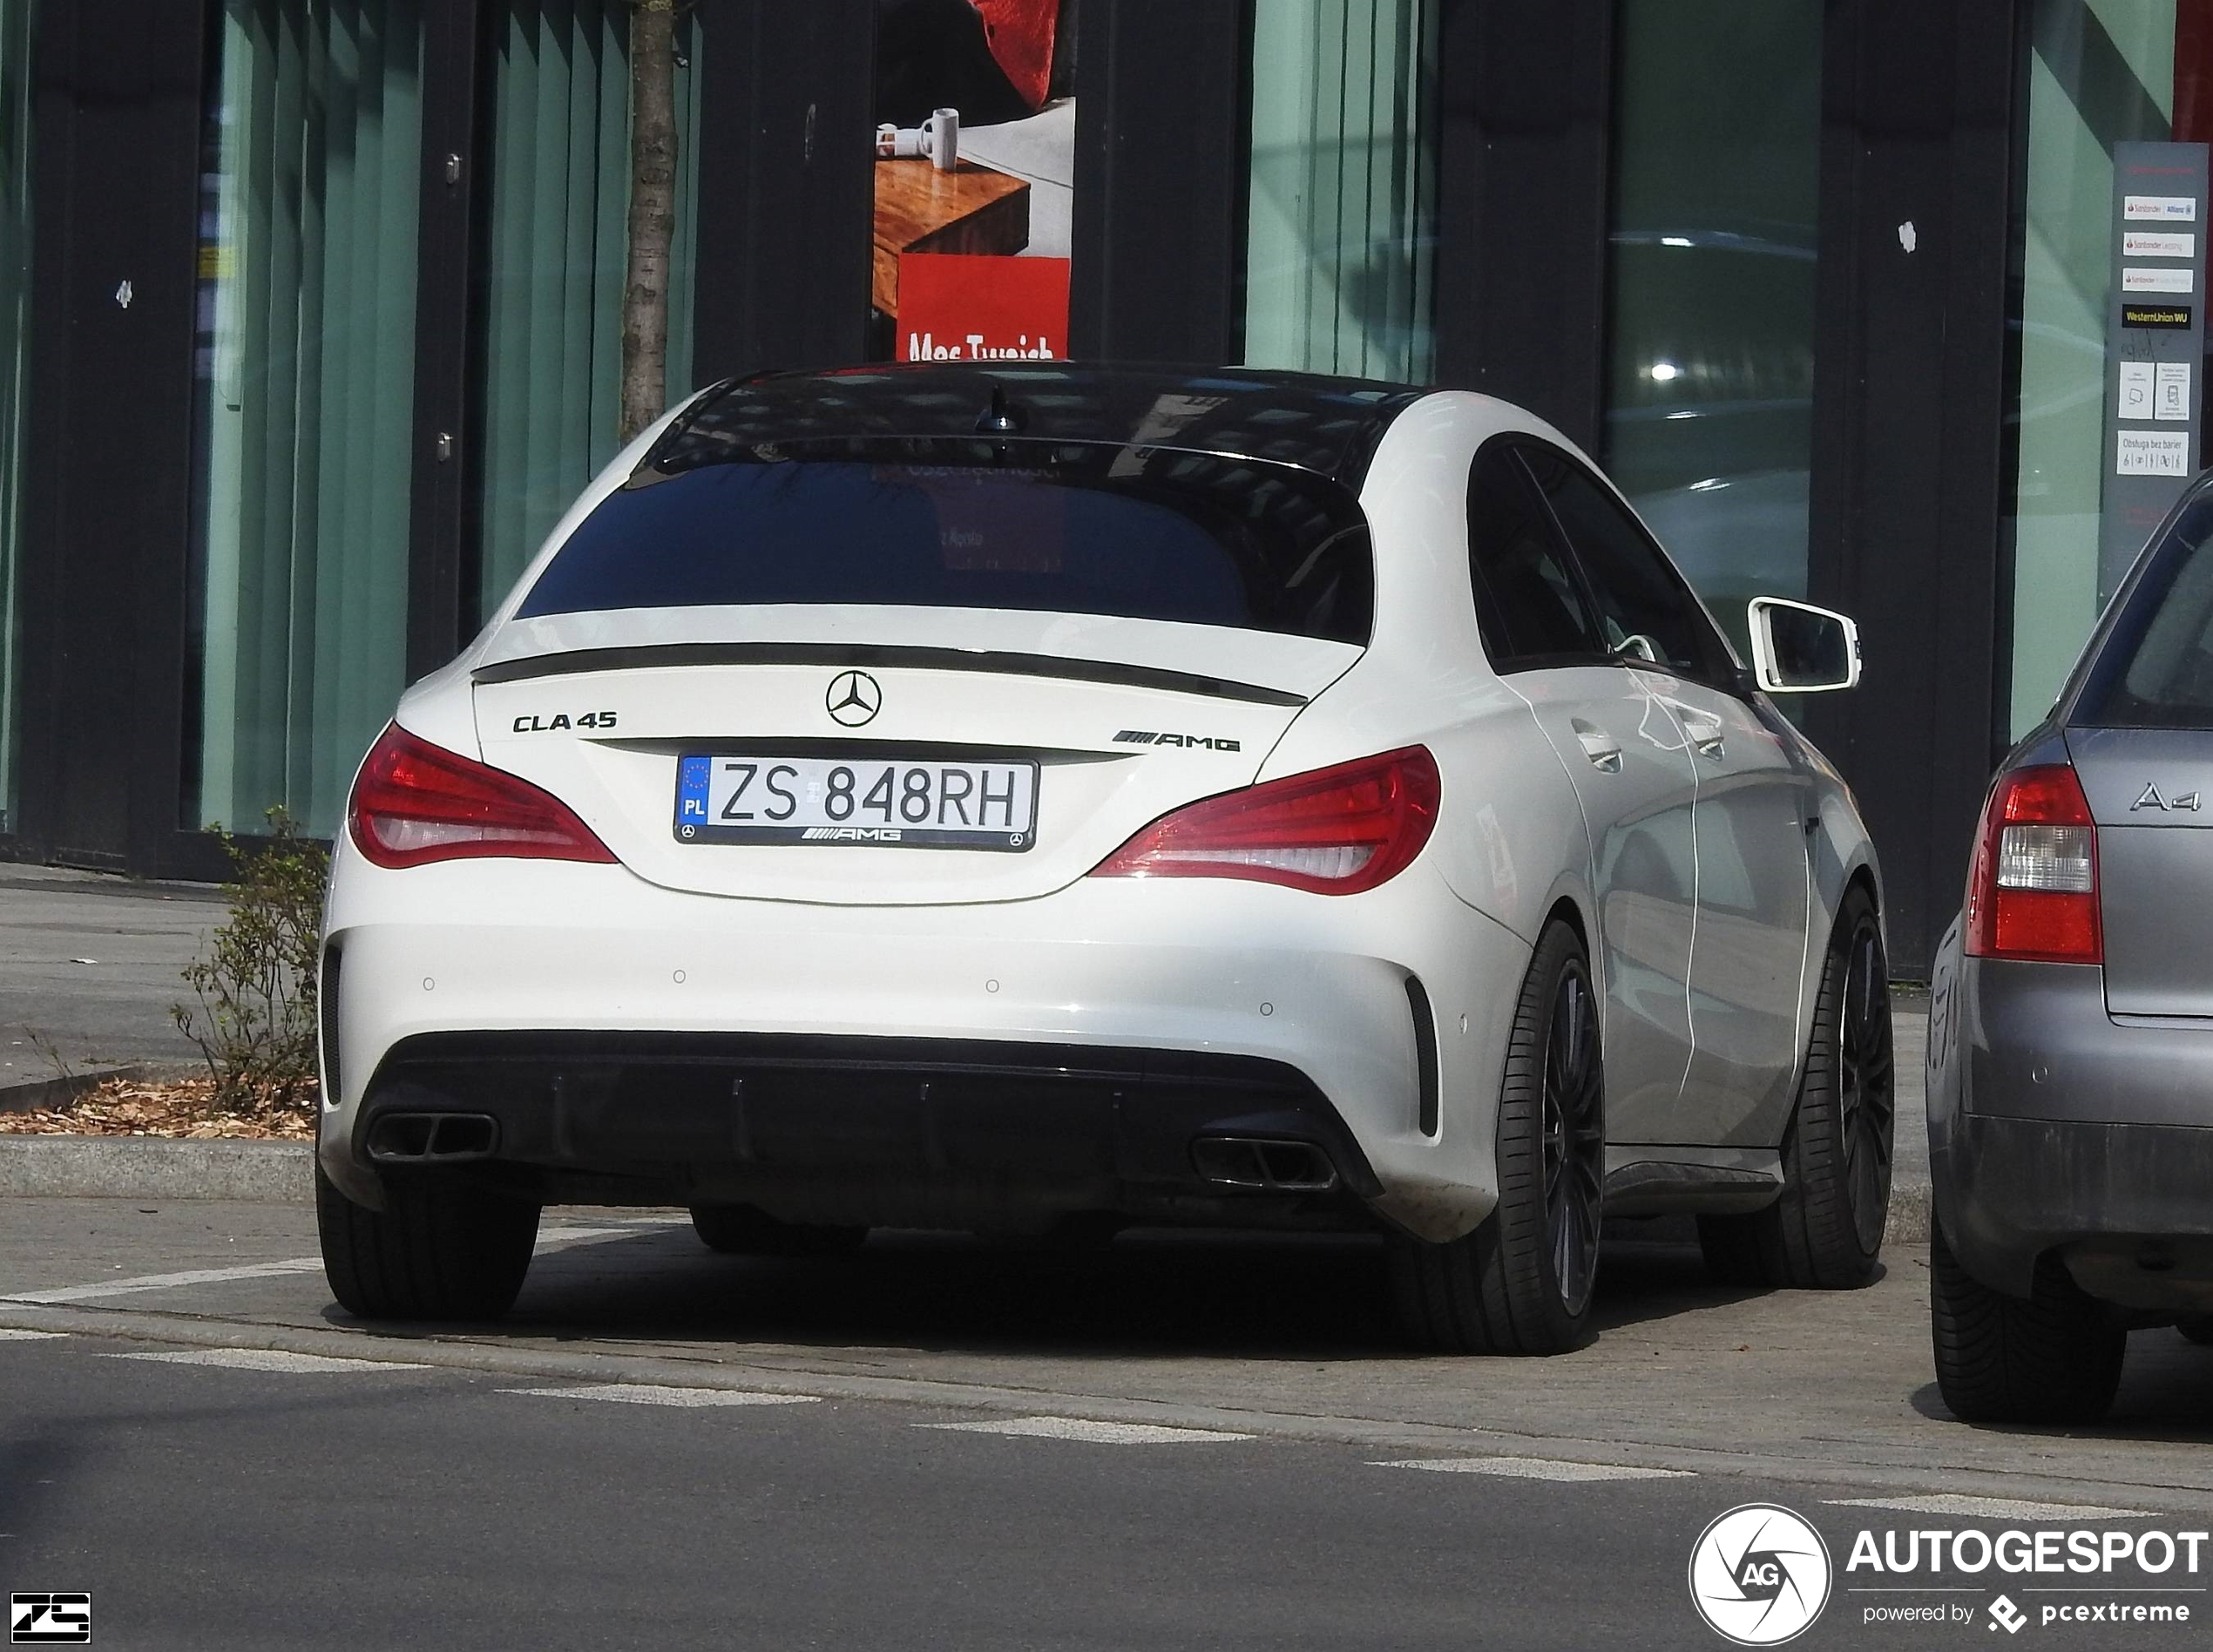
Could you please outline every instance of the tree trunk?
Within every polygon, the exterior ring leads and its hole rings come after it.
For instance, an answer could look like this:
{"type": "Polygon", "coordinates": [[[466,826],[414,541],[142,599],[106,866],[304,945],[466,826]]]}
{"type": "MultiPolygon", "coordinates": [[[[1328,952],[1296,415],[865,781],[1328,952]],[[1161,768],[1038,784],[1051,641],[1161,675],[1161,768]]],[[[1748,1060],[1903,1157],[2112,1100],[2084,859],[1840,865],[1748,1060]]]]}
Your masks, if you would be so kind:
{"type": "Polygon", "coordinates": [[[671,256],[675,216],[677,140],[674,105],[674,22],[677,0],[633,0],[630,58],[632,74],[631,167],[627,264],[623,309],[619,441],[626,444],[659,417],[665,406],[671,256]]]}

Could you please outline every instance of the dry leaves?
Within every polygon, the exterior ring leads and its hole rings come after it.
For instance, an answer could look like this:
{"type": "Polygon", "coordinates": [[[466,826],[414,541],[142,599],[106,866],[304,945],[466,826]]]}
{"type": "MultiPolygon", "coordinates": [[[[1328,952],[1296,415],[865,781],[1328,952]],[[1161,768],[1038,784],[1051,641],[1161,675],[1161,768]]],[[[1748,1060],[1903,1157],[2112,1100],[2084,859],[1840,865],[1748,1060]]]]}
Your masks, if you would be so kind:
{"type": "Polygon", "coordinates": [[[305,1107],[251,1114],[217,1112],[214,1084],[209,1078],[158,1082],[111,1080],[83,1093],[64,1109],[0,1113],[0,1134],[126,1135],[193,1139],[257,1139],[312,1140],[315,1134],[315,1098],[311,1087],[305,1107]]]}

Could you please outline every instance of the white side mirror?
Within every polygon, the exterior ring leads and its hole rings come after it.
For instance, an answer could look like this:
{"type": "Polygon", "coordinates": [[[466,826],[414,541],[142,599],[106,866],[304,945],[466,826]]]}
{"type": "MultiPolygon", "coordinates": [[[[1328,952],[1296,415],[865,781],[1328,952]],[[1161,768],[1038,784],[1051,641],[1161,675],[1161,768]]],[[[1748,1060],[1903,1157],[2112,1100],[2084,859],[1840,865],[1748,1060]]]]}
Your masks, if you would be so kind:
{"type": "Polygon", "coordinates": [[[1852,688],[1860,680],[1861,662],[1857,626],[1851,619],[1840,613],[1787,599],[1764,596],[1752,599],[1747,606],[1756,678],[1761,688],[1768,693],[1819,693],[1852,688]]]}

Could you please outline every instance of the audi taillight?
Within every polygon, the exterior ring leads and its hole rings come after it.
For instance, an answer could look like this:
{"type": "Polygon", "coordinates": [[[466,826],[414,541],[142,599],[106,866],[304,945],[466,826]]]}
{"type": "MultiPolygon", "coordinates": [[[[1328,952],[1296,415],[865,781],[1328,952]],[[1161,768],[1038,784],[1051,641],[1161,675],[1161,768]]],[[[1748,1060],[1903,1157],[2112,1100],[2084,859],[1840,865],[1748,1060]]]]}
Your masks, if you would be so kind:
{"type": "Polygon", "coordinates": [[[356,778],[348,809],[350,836],[363,856],[380,867],[400,868],[450,859],[496,856],[612,863],[617,858],[564,802],[528,782],[430,743],[393,724],[379,737],[356,778]]]}
{"type": "Polygon", "coordinates": [[[1440,791],[1438,771],[1429,751],[1418,747],[1264,783],[1201,801],[1152,822],[1093,870],[1093,877],[1199,877],[1262,881],[1320,893],[1352,894],[1376,888],[1404,869],[1418,856],[1435,824],[1440,791]]]}
{"type": "Polygon", "coordinates": [[[2096,831],[2080,780],[2071,765],[2027,767],[2004,775],[1994,783],[1980,831],[1969,886],[1965,950],[1969,955],[2025,960],[2098,964],[2103,961],[2098,896],[2096,831]]]}

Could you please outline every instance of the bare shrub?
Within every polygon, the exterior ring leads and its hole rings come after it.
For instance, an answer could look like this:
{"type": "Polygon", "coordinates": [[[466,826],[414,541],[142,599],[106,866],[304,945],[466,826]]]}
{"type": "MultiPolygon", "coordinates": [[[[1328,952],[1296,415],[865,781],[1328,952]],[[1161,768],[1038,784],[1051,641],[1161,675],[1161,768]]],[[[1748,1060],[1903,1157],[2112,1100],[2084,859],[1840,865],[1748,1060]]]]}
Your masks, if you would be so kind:
{"type": "Polygon", "coordinates": [[[217,830],[233,869],[229,917],[211,934],[206,955],[182,972],[196,999],[172,1006],[173,1019],[203,1053],[214,1085],[213,1108],[221,1112],[253,1114],[301,1110],[313,1106],[317,1087],[318,965],[321,909],[329,856],[321,843],[301,836],[298,822],[280,806],[266,811],[270,836],[261,844],[242,845],[227,831],[217,830]]]}

